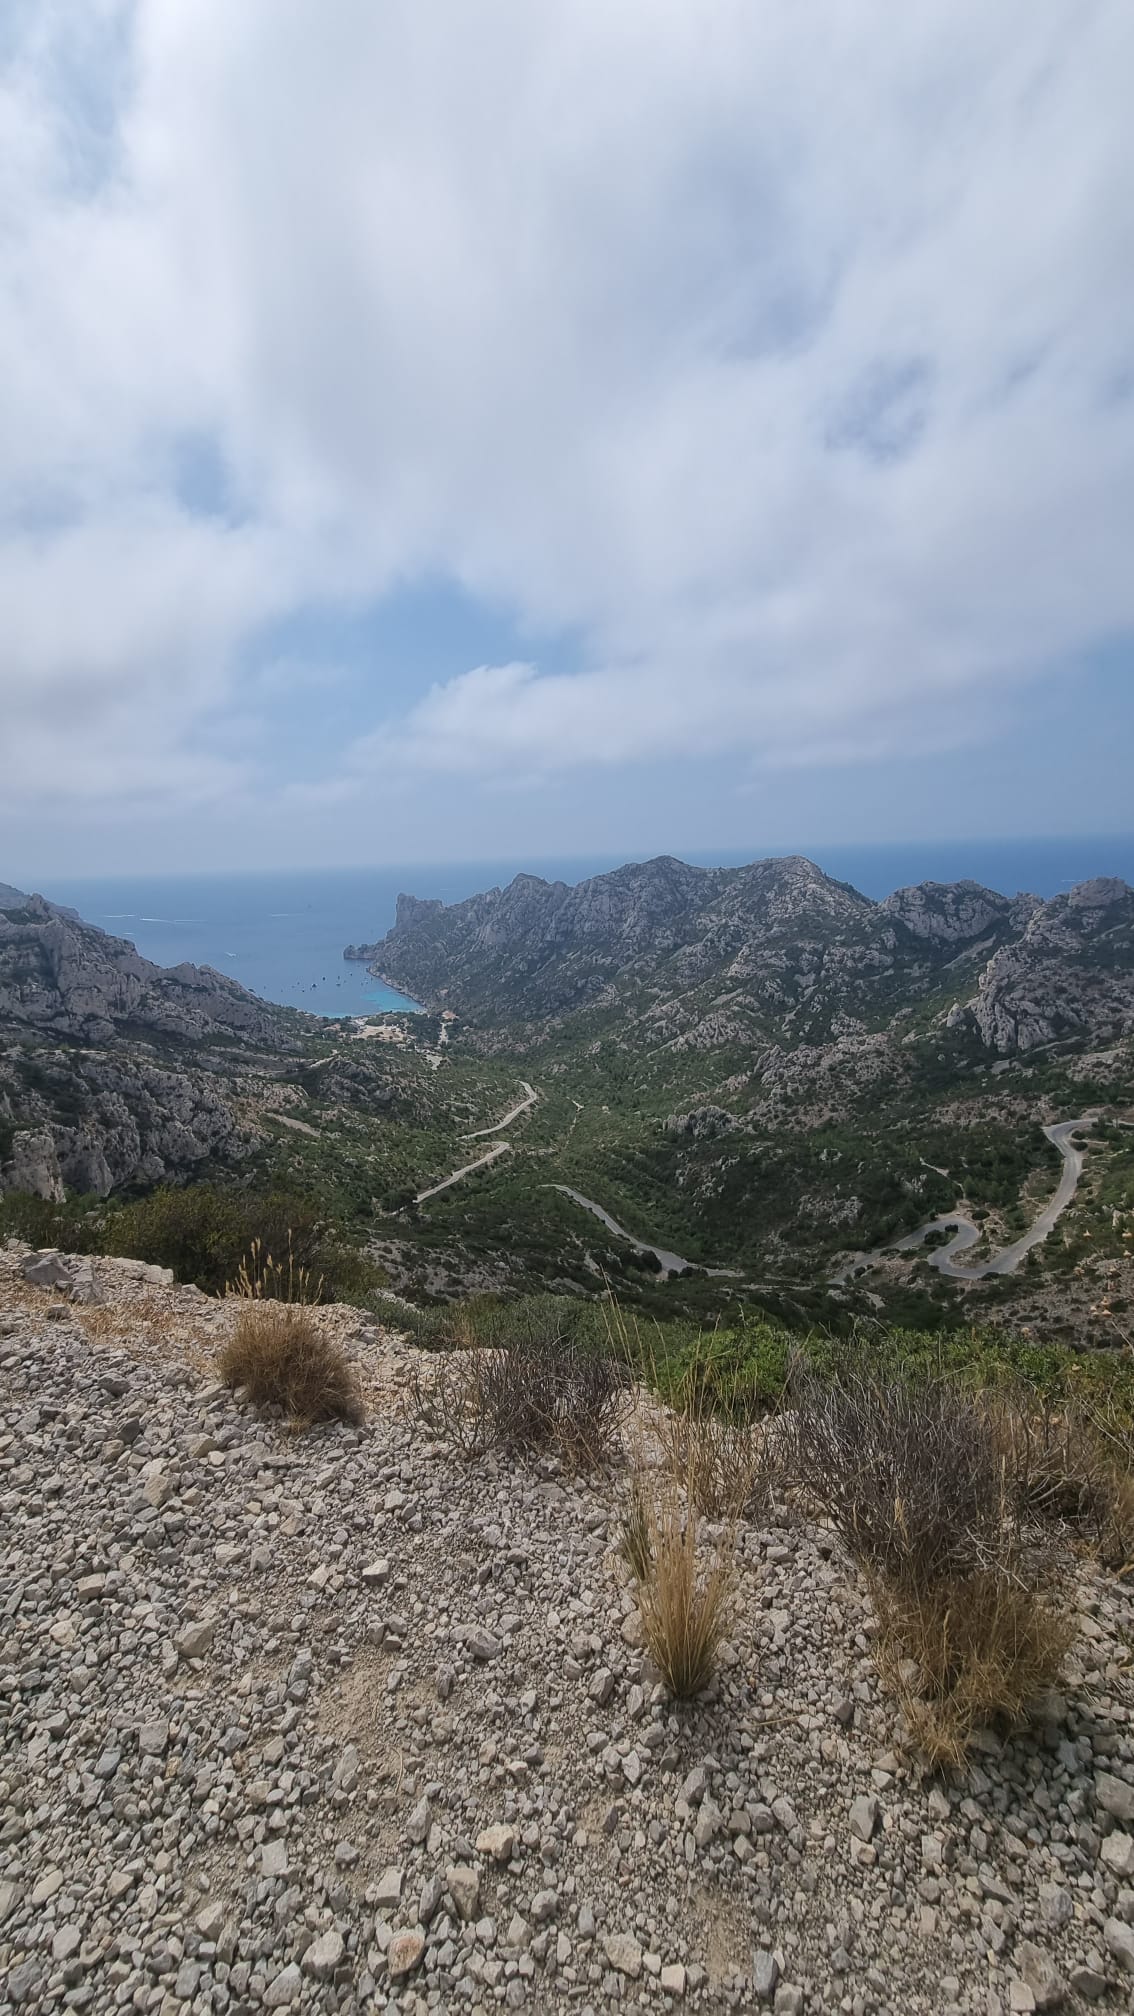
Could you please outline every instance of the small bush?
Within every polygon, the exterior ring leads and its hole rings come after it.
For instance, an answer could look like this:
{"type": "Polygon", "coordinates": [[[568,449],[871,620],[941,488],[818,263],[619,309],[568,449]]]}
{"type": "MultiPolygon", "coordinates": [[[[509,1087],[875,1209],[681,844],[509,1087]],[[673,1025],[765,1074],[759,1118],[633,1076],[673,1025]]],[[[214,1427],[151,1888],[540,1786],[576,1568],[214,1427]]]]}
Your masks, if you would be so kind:
{"type": "Polygon", "coordinates": [[[862,1566],[894,1583],[922,1587],[954,1579],[997,1558],[1005,1521],[1005,1481],[996,1445],[978,1401],[948,1383],[869,1382],[852,1378],[824,1387],[804,1379],[782,1428],[785,1462],[793,1477],[834,1526],[862,1566]]]}
{"type": "Polygon", "coordinates": [[[289,1418],[302,1424],[335,1419],[358,1425],[364,1414],[357,1372],[338,1345],[325,1336],[308,1309],[275,1301],[246,1300],[238,1310],[231,1338],[218,1360],[220,1376],[231,1387],[245,1387],[256,1405],[281,1407],[289,1418]]]}
{"type": "Polygon", "coordinates": [[[988,1406],[949,1383],[877,1382],[849,1379],[824,1389],[804,1382],[783,1428],[786,1460],[811,1500],[827,1515],[868,1577],[880,1625],[879,1667],[899,1692],[911,1728],[932,1762],[958,1764],[978,1723],[998,1717],[1016,1723],[1032,1698],[1053,1682],[1072,1635],[1066,1609],[1053,1595],[1055,1559],[1023,1516],[1019,1472],[1005,1460],[1003,1442],[988,1406]]]}
{"type": "Polygon", "coordinates": [[[637,1579],[644,1642],[672,1695],[681,1701],[702,1693],[713,1677],[731,1609],[735,1578],[734,1534],[729,1529],[715,1547],[707,1549],[701,1544],[696,1503],[668,1477],[651,1493],[639,1479],[631,1489],[623,1516],[622,1549],[637,1579]]]}
{"type": "Polygon", "coordinates": [[[416,1377],[410,1399],[411,1416],[434,1438],[447,1441],[470,1459],[494,1447],[527,1452],[552,1450],[577,1468],[592,1467],[612,1459],[617,1449],[617,1425],[627,1381],[625,1368],[600,1351],[583,1348],[569,1339],[545,1333],[507,1347],[459,1350],[439,1360],[429,1375],[416,1377]]]}

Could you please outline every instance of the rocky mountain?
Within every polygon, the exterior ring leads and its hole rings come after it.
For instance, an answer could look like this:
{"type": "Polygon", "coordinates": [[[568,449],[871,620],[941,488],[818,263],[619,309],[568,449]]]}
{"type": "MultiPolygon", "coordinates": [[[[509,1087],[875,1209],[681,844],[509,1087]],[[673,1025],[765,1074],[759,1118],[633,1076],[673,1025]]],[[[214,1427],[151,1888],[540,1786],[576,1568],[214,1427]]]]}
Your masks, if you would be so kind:
{"type": "Polygon", "coordinates": [[[24,897],[10,889],[18,904],[0,903],[0,1035],[9,1036],[25,1031],[98,1043],[113,1041],[117,1035],[145,1033],[156,1036],[198,1039],[223,1033],[263,1040],[279,1030],[281,1015],[225,974],[188,964],[165,970],[142,958],[130,942],[115,938],[35,895],[24,897]]]}
{"type": "Polygon", "coordinates": [[[209,1162],[243,1153],[252,1135],[240,1080],[250,1072],[277,1074],[289,1043],[290,1019],[223,974],[188,964],[165,970],[152,965],[128,943],[33,895],[0,884],[0,1188],[60,1198],[65,1188],[105,1195],[124,1184],[149,1184],[190,1175],[209,1162]]]}
{"type": "Polygon", "coordinates": [[[1032,909],[1021,932],[991,958],[981,975],[976,998],[954,1011],[951,1022],[974,1028],[988,1047],[1003,1055],[1036,1050],[1048,1044],[1077,1039],[1108,1042],[1134,1032],[1134,892],[1121,880],[1099,877],[1032,909]]]}
{"type": "Polygon", "coordinates": [[[876,903],[798,856],[735,868],[701,869],[665,856],[571,886],[527,876],[452,906],[402,895],[393,929],[375,946],[346,948],[400,987],[482,1024],[553,1021],[585,1009],[621,1008],[650,1043],[675,1042],[708,1049],[764,1038],[789,1048],[847,1040],[930,998],[942,1013],[999,1053],[1069,1037],[1106,1040],[1134,1027],[1134,895],[1123,883],[1093,883],[1046,903],[1033,896],[1005,897],[971,882],[917,885],[876,903]]]}

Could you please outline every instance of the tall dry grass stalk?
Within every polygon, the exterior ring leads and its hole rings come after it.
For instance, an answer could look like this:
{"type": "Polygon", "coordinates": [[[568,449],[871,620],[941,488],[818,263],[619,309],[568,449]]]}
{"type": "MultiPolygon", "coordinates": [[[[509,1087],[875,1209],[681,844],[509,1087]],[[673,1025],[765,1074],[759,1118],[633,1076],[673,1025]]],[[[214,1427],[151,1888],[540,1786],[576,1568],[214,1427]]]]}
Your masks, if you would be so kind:
{"type": "Polygon", "coordinates": [[[624,1551],[629,1559],[635,1553],[646,1571],[638,1576],[638,1597],[644,1642],[673,1697],[683,1701],[702,1693],[715,1675],[735,1596],[735,1528],[727,1527],[712,1542],[703,1538],[696,1501],[671,1478],[662,1475],[652,1492],[644,1488],[629,1505],[624,1533],[624,1551]]]}
{"type": "Polygon", "coordinates": [[[277,1262],[258,1237],[253,1240],[248,1253],[241,1262],[235,1279],[226,1285],[226,1294],[244,1300],[267,1300],[300,1305],[314,1305],[322,1302],[325,1285],[324,1276],[313,1277],[311,1271],[297,1262],[292,1249],[292,1238],[289,1230],[286,1259],[277,1262]]]}

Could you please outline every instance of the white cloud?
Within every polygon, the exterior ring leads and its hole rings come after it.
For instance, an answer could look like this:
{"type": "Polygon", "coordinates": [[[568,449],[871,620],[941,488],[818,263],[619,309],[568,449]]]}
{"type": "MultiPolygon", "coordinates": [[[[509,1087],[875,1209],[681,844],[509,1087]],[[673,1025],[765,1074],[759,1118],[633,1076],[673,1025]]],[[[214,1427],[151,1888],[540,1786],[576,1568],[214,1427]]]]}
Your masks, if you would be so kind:
{"type": "Polygon", "coordinates": [[[1134,629],[1134,408],[1127,352],[1134,307],[1134,141],[1127,111],[1134,73],[1126,0],[934,0],[900,11],[877,0],[754,7],[749,0],[486,0],[401,8],[275,0],[41,0],[18,9],[0,49],[0,439],[0,579],[5,780],[22,799],[289,791],[286,804],[335,804],[374,768],[508,777],[743,750],[763,765],[862,758],[979,731],[985,703],[1060,674],[1097,641],[1134,629]],[[225,721],[264,698],[247,651],[263,627],[312,606],[354,606],[415,575],[446,577],[513,610],[521,625],[578,636],[581,669],[571,677],[520,664],[466,670],[396,707],[375,680],[357,738],[328,775],[307,775],[302,748],[282,776],[224,748],[225,721]],[[185,444],[205,443],[209,477],[195,483],[185,444]],[[59,723],[81,730],[61,760],[59,723]]]}

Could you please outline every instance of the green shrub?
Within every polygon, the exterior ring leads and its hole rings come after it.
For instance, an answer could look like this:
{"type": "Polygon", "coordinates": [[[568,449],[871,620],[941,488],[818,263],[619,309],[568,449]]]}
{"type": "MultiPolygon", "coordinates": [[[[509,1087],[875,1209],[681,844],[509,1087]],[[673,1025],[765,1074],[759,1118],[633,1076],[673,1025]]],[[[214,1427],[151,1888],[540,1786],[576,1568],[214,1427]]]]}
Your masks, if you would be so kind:
{"type": "Polygon", "coordinates": [[[165,1186],[129,1203],[93,1207],[80,1201],[59,1205],[37,1198],[13,1195],[0,1199],[0,1236],[16,1235],[36,1246],[128,1257],[171,1268],[176,1278],[218,1295],[234,1280],[256,1246],[321,1283],[320,1300],[363,1300],[384,1282],[385,1276],[364,1254],[340,1241],[308,1197],[281,1189],[260,1192],[205,1183],[178,1188],[165,1186]]]}

